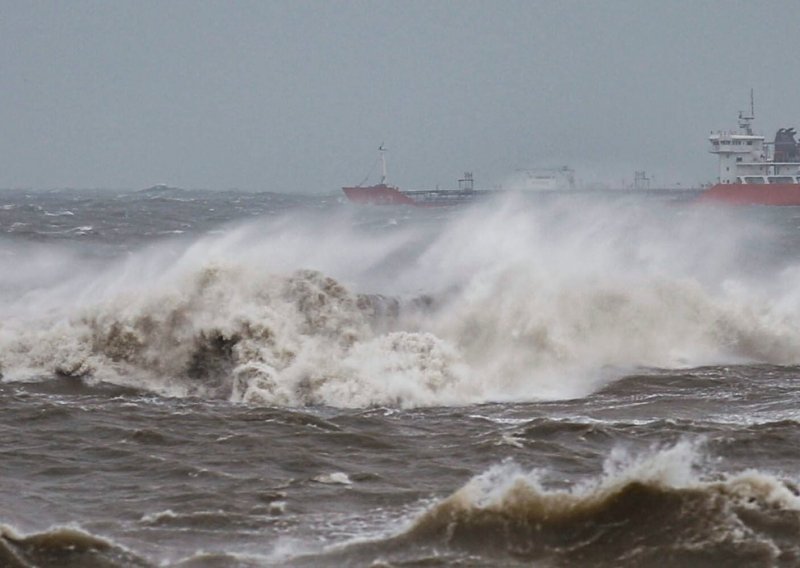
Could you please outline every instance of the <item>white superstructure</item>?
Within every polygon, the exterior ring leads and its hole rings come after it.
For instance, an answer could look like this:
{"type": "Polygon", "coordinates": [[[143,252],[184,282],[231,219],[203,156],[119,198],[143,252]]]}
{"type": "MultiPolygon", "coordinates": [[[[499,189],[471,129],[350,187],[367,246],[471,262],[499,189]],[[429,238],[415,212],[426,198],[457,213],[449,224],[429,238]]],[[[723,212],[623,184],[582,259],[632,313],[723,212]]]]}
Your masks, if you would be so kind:
{"type": "Polygon", "coordinates": [[[739,131],[719,131],[708,136],[711,147],[710,152],[719,156],[719,184],[743,183],[748,184],[775,184],[800,183],[800,162],[776,160],[775,145],[783,128],[776,137],[775,143],[766,142],[764,136],[753,133],[752,124],[754,117],[754,108],[751,91],[751,104],[750,115],[739,112],[739,131]]]}

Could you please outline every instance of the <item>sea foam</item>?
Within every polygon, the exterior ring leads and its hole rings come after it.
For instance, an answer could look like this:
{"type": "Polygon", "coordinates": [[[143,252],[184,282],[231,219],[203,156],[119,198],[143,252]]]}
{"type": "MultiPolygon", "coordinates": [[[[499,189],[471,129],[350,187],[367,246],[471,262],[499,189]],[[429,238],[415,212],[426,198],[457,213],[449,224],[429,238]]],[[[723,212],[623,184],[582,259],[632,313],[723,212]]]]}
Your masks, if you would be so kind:
{"type": "Polygon", "coordinates": [[[387,406],[456,405],[498,400],[526,400],[583,396],[638,366],[671,368],[746,361],[786,364],[800,363],[800,267],[769,262],[757,251],[772,239],[771,228],[724,213],[622,202],[598,203],[577,209],[560,201],[544,206],[513,200],[439,215],[414,217],[399,226],[365,225],[343,212],[290,214],[265,222],[234,227],[189,243],[149,247],[103,267],[70,256],[70,274],[55,282],[48,270],[40,269],[53,254],[47,247],[31,249],[25,258],[0,259],[15,286],[0,299],[0,369],[8,381],[58,375],[127,385],[172,396],[205,396],[252,404],[280,405],[387,406]]]}

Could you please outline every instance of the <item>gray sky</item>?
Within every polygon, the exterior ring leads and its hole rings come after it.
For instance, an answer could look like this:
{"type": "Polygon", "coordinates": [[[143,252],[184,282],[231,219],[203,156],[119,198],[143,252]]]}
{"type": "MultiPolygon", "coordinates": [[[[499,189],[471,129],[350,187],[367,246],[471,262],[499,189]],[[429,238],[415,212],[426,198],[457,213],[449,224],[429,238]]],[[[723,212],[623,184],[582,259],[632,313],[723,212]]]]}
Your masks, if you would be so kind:
{"type": "Polygon", "coordinates": [[[716,176],[715,158],[706,151],[709,131],[735,126],[736,111],[747,108],[750,87],[756,88],[756,128],[771,137],[779,126],[800,126],[800,1],[671,1],[667,0],[591,1],[288,1],[276,2],[132,1],[0,2],[0,187],[83,187],[142,188],[158,183],[194,188],[327,192],[361,181],[374,164],[381,141],[387,145],[391,181],[404,187],[451,186],[464,169],[474,170],[477,186],[492,187],[517,168],[571,164],[582,179],[630,180],[635,168],[654,173],[657,182],[696,183],[716,176]]]}

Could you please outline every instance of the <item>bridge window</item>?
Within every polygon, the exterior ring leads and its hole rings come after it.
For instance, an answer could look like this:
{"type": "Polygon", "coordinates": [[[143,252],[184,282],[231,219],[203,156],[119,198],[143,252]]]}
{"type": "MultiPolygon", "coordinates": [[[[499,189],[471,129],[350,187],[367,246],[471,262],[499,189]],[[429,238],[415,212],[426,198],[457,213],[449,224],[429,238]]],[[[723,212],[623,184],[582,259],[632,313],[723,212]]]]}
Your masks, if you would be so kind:
{"type": "Polygon", "coordinates": [[[765,180],[764,176],[745,176],[744,179],[746,184],[764,184],[765,180]]]}

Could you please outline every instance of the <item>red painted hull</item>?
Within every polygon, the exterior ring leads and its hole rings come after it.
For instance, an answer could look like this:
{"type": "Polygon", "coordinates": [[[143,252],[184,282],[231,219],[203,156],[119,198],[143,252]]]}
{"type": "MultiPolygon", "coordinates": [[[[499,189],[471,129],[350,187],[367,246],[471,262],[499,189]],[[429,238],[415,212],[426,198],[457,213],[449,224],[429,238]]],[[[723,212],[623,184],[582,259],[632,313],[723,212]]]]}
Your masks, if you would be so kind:
{"type": "Polygon", "coordinates": [[[800,184],[717,184],[705,191],[698,199],[703,202],[719,202],[742,205],[796,206],[800,206],[800,184]]]}
{"type": "Polygon", "coordinates": [[[343,187],[343,191],[350,201],[363,204],[384,205],[415,205],[415,201],[395,187],[384,184],[379,184],[372,186],[365,186],[343,187]]]}

